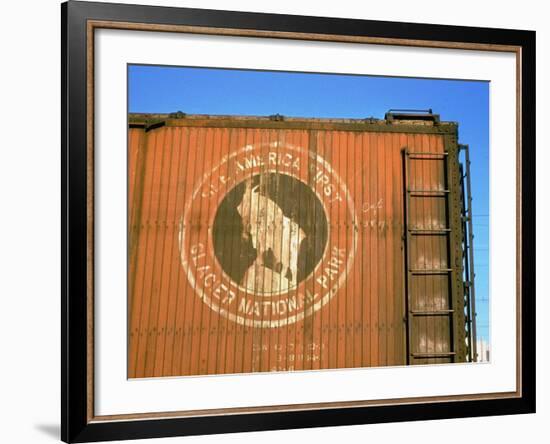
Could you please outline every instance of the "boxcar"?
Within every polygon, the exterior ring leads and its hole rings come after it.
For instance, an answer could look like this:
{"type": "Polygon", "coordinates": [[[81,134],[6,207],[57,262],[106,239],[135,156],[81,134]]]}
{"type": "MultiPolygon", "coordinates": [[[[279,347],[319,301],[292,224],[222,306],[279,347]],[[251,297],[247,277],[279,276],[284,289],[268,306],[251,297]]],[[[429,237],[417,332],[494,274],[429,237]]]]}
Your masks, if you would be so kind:
{"type": "Polygon", "coordinates": [[[128,153],[128,374],[129,378],[448,363],[475,360],[475,336],[468,230],[469,212],[464,190],[464,172],[459,161],[458,124],[440,121],[439,115],[390,112],[382,119],[337,119],[192,115],[175,114],[129,114],[128,153]]]}

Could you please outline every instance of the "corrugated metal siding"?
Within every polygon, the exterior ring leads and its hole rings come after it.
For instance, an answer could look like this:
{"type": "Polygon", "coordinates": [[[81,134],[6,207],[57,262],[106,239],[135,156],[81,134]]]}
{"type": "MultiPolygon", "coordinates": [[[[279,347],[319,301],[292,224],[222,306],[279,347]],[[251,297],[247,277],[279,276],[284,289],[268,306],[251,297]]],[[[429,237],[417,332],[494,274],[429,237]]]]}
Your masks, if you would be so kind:
{"type": "MultiPolygon", "coordinates": [[[[129,339],[128,374],[130,378],[141,377],[298,370],[407,364],[407,337],[405,289],[406,265],[404,248],[405,196],[403,148],[418,152],[444,152],[443,137],[439,135],[323,130],[294,130],[228,127],[165,126],[146,132],[141,128],[129,129],[129,193],[129,339]],[[239,183],[237,161],[226,159],[246,146],[256,147],[266,158],[287,146],[297,147],[300,168],[295,171],[301,182],[307,184],[319,195],[326,215],[329,247],[342,249],[342,264],[352,254],[351,268],[328,302],[296,322],[283,323],[276,307],[252,309],[245,322],[236,322],[223,313],[222,296],[234,296],[237,305],[240,300],[262,303],[269,299],[239,285],[232,293],[218,283],[217,293],[204,287],[210,282],[224,282],[219,261],[212,260],[213,275],[200,271],[200,251],[191,251],[201,238],[206,255],[213,247],[213,219],[222,199],[239,183]],[[334,200],[336,186],[332,179],[338,175],[347,188],[351,205],[334,200]],[[193,272],[198,279],[193,285],[182,262],[197,262],[193,272]],[[326,171],[316,159],[322,157],[336,174],[326,179],[326,171]],[[217,297],[222,314],[211,308],[217,297]],[[271,323],[266,327],[250,325],[256,321],[271,323]],[[201,277],[203,290],[197,292],[196,283],[201,277]],[[204,198],[192,197],[197,188],[204,198]],[[208,172],[222,164],[215,174],[208,172]]],[[[412,351],[424,353],[451,351],[450,316],[414,318],[412,351]]],[[[409,291],[413,309],[438,310],[449,308],[450,293],[448,275],[416,277],[409,291]]],[[[415,268],[446,268],[449,255],[446,237],[418,236],[410,246],[415,268]]],[[[422,199],[419,205],[410,205],[410,226],[432,230],[447,227],[446,200],[422,199]]],[[[443,189],[445,181],[444,163],[422,160],[411,167],[410,178],[418,189],[443,189]]],[[[320,279],[305,279],[300,293],[315,295],[324,292],[322,273],[328,274],[330,284],[340,276],[332,276],[331,266],[341,276],[343,267],[337,255],[326,251],[315,267],[320,279]]],[[[236,250],[235,228],[229,220],[218,232],[217,245],[228,254],[236,250]]],[[[302,187],[285,188],[275,166],[276,190],[282,200],[296,198],[302,187]]],[[[306,212],[302,229],[314,234],[321,216],[313,211],[306,212]]],[[[324,245],[314,245],[308,252],[310,262],[324,245]]],[[[449,358],[438,358],[436,362],[449,362],[449,358]]],[[[309,312],[305,301],[302,315],[309,312]]],[[[414,363],[434,362],[428,358],[414,363]]]]}

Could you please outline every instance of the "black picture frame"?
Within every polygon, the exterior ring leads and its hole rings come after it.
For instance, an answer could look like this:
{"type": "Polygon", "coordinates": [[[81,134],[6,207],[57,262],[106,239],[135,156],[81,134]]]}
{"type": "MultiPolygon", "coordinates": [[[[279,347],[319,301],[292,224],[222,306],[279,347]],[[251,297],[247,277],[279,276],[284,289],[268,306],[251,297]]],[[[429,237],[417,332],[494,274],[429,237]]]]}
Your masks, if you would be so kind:
{"type": "Polygon", "coordinates": [[[535,98],[535,32],[528,31],[405,23],[192,9],[69,1],[61,5],[62,41],[61,47],[62,61],[62,165],[61,185],[62,193],[62,312],[61,439],[66,442],[83,442],[299,428],[452,418],[535,413],[535,98]],[[291,411],[239,413],[226,415],[99,421],[90,416],[89,375],[93,370],[88,359],[90,335],[94,331],[87,298],[89,282],[89,237],[88,224],[89,212],[87,172],[90,166],[86,151],[89,142],[87,84],[89,73],[87,62],[88,20],[251,30],[423,41],[456,42],[491,45],[510,45],[520,48],[521,66],[519,73],[521,78],[521,133],[518,160],[521,192],[518,196],[520,209],[520,235],[521,299],[520,340],[521,396],[461,401],[453,400],[431,403],[394,404],[357,407],[340,407],[291,411]]]}

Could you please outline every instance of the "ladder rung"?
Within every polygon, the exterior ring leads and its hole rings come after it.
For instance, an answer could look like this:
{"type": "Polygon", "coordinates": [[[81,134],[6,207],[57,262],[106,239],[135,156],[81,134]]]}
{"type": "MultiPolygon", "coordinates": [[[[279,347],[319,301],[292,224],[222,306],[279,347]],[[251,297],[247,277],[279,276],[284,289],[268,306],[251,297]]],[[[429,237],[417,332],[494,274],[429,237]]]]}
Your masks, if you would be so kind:
{"type": "Polygon", "coordinates": [[[416,235],[443,235],[448,234],[451,230],[447,228],[445,229],[409,229],[409,233],[416,235]]]}
{"type": "Polygon", "coordinates": [[[414,316],[442,316],[449,315],[454,313],[454,310],[450,309],[448,310],[437,310],[431,311],[415,310],[411,310],[410,314],[411,313],[414,316]]]}
{"type": "Polygon", "coordinates": [[[456,353],[454,352],[443,352],[439,353],[433,352],[435,353],[411,353],[412,358],[435,358],[450,357],[456,355],[456,353]]]}
{"type": "Polygon", "coordinates": [[[451,191],[449,190],[430,190],[408,189],[407,191],[411,196],[424,197],[444,197],[451,191]]]}
{"type": "Polygon", "coordinates": [[[452,269],[448,268],[444,269],[442,268],[440,269],[412,269],[408,271],[412,274],[425,275],[431,275],[446,274],[452,271],[452,269]]]}
{"type": "Polygon", "coordinates": [[[413,152],[408,154],[409,159],[430,160],[443,160],[449,154],[447,153],[434,153],[424,152],[426,153],[418,152],[413,152]]]}

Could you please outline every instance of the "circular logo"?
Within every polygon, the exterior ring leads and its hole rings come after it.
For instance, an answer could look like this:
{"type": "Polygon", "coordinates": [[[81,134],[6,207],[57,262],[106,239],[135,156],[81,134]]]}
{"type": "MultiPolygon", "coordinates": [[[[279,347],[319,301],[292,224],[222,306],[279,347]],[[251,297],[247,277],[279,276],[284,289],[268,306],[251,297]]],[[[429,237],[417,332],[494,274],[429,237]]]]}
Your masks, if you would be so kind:
{"type": "Polygon", "coordinates": [[[328,234],[327,219],[321,202],[312,189],[299,180],[286,174],[276,173],[266,173],[256,175],[243,181],[226,194],[216,212],[213,227],[213,247],[215,256],[225,273],[244,290],[263,296],[268,296],[293,289],[309,275],[320,261],[326,247],[328,234]]]}
{"type": "Polygon", "coordinates": [[[204,176],[193,191],[180,222],[180,248],[182,265],[197,296],[213,310],[239,324],[258,327],[279,327],[301,320],[326,304],[344,283],[353,261],[356,248],[356,230],[344,228],[355,225],[356,219],[352,201],[344,184],[328,163],[316,153],[292,145],[275,142],[247,146],[225,157],[204,176]]]}

